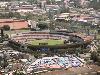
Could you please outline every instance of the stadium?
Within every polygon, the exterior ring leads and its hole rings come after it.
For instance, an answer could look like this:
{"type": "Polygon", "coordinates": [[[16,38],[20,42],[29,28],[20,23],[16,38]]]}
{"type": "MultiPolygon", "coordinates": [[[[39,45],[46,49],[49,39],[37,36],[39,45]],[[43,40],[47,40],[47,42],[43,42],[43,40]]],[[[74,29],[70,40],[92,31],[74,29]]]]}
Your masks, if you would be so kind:
{"type": "Polygon", "coordinates": [[[25,50],[26,47],[30,49],[40,50],[44,49],[42,50],[46,49],[44,50],[55,49],[64,49],[70,47],[77,47],[75,48],[85,45],[85,46],[88,45],[93,39],[93,37],[92,36],[82,35],[75,33],[61,32],[44,32],[34,31],[36,32],[31,31],[30,32],[26,32],[22,33],[14,34],[11,35],[11,38],[9,42],[10,43],[13,45],[15,45],[21,48],[24,48],[25,50]]]}

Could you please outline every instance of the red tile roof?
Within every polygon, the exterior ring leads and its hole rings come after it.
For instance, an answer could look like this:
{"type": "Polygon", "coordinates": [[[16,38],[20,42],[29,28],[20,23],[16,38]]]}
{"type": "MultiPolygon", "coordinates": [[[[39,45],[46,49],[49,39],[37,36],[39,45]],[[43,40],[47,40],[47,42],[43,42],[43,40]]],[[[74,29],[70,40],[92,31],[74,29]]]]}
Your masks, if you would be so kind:
{"type": "Polygon", "coordinates": [[[5,25],[9,25],[11,29],[17,29],[28,28],[28,22],[24,20],[19,20],[7,19],[0,19],[0,27],[3,27],[5,25]]]}

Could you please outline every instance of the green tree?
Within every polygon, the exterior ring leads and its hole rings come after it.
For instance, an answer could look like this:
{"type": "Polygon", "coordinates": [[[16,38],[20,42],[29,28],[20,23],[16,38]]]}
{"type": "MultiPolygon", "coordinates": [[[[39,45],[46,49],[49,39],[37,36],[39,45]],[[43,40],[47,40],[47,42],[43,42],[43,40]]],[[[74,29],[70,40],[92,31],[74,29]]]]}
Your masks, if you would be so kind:
{"type": "Polygon", "coordinates": [[[16,71],[12,74],[15,75],[25,75],[25,74],[21,72],[16,71]]]}
{"type": "Polygon", "coordinates": [[[10,12],[6,15],[8,15],[8,18],[12,18],[14,16],[13,12],[10,12]]]}
{"type": "Polygon", "coordinates": [[[47,29],[48,28],[48,24],[44,22],[40,22],[36,25],[41,29],[39,30],[47,29]]]}
{"type": "Polygon", "coordinates": [[[47,0],[47,2],[46,0],[47,4],[55,4],[57,2],[54,0],[47,0]]]}
{"type": "Polygon", "coordinates": [[[96,0],[92,0],[90,3],[90,7],[94,8],[95,9],[100,9],[100,0],[99,1],[99,2],[96,0]]]}
{"type": "Polygon", "coordinates": [[[0,14],[0,18],[4,18],[4,16],[1,12],[0,14]]]}
{"type": "Polygon", "coordinates": [[[91,59],[95,62],[99,61],[98,60],[98,53],[94,51],[91,53],[91,59]]]}
{"type": "Polygon", "coordinates": [[[4,25],[3,28],[5,31],[9,31],[10,30],[10,26],[8,25],[4,25]]]}
{"type": "Polygon", "coordinates": [[[30,2],[31,4],[35,4],[33,3],[37,4],[39,2],[36,0],[28,0],[28,2],[30,2]]]}
{"type": "Polygon", "coordinates": [[[13,17],[20,19],[21,17],[21,15],[19,13],[15,12],[14,14],[13,12],[13,17]]]}
{"type": "Polygon", "coordinates": [[[26,17],[26,20],[31,19],[33,19],[33,14],[29,13],[27,13],[25,17],[26,17]]]}
{"type": "Polygon", "coordinates": [[[63,5],[60,9],[61,13],[68,13],[69,12],[69,8],[67,8],[64,6],[63,5]]]}

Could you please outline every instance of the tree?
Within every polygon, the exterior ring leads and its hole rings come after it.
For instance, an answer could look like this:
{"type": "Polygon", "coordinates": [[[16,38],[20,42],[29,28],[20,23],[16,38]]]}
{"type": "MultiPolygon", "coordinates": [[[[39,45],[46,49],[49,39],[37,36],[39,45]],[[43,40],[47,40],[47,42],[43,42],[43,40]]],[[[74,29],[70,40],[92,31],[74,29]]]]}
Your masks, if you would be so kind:
{"type": "Polygon", "coordinates": [[[13,12],[10,12],[6,15],[8,15],[8,18],[12,18],[14,16],[13,12]]]}
{"type": "Polygon", "coordinates": [[[12,74],[15,75],[27,75],[21,72],[16,71],[12,74]]]}
{"type": "Polygon", "coordinates": [[[100,9],[100,1],[94,0],[92,0],[90,3],[90,7],[94,8],[95,9],[100,9]]]}
{"type": "Polygon", "coordinates": [[[91,59],[95,62],[99,61],[98,60],[98,53],[94,51],[91,53],[91,59]]]}
{"type": "Polygon", "coordinates": [[[4,69],[8,66],[7,57],[7,56],[3,50],[3,54],[2,52],[3,56],[2,58],[3,58],[2,66],[4,69]]]}
{"type": "Polygon", "coordinates": [[[29,3],[34,4],[34,3],[37,4],[39,2],[36,0],[28,0],[29,3]]]}
{"type": "Polygon", "coordinates": [[[47,4],[55,4],[56,3],[55,0],[46,0],[47,4]]]}
{"type": "Polygon", "coordinates": [[[3,28],[5,31],[9,31],[10,30],[10,26],[8,25],[4,25],[3,28]]]}
{"type": "Polygon", "coordinates": [[[20,19],[21,17],[20,13],[15,12],[14,14],[13,12],[13,17],[20,19]]]}
{"type": "Polygon", "coordinates": [[[69,8],[67,8],[64,6],[63,5],[60,9],[61,13],[68,13],[69,12],[69,8]]]}
{"type": "Polygon", "coordinates": [[[27,13],[25,17],[26,17],[26,20],[31,19],[33,18],[33,14],[29,13],[27,13]]]}
{"type": "Polygon", "coordinates": [[[39,30],[47,29],[48,28],[48,24],[44,22],[40,22],[36,25],[41,29],[39,30]]]}

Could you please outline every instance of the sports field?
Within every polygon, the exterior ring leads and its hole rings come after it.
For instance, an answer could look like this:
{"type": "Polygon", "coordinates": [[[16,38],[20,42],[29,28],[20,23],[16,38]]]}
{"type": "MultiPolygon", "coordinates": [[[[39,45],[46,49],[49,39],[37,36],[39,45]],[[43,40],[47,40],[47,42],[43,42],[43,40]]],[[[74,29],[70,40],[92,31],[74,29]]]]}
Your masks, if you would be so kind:
{"type": "Polygon", "coordinates": [[[64,44],[64,40],[59,40],[47,39],[43,39],[39,40],[34,40],[30,43],[33,45],[41,45],[39,44],[44,45],[42,44],[49,45],[57,45],[64,44]]]}

